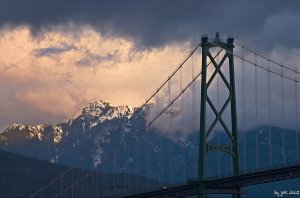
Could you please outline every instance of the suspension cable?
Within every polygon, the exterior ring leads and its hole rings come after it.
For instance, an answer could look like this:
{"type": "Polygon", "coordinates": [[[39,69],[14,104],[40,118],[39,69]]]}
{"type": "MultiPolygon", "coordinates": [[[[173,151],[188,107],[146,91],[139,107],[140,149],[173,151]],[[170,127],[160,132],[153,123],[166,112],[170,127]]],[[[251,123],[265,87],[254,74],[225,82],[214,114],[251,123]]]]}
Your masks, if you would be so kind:
{"type": "MultiPolygon", "coordinates": [[[[141,132],[136,135],[138,137],[142,135],[142,133],[146,131],[161,115],[168,110],[180,96],[191,86],[202,73],[201,71],[200,73],[196,75],[192,81],[186,85],[186,86],[171,102],[156,116],[152,120],[152,121],[147,124],[141,131],[141,132]]],[[[116,156],[120,151],[132,143],[133,139],[129,139],[123,146],[124,147],[120,149],[120,148],[118,149],[109,156],[104,162],[106,162],[110,161],[112,156],[116,156]]],[[[64,192],[61,192],[56,195],[56,196],[60,196],[59,195],[64,192]]],[[[75,183],[76,184],[82,180],[82,178],[75,183]]],[[[209,61],[208,66],[212,63],[210,62],[209,61]]],[[[65,188],[67,189],[71,187],[70,186],[65,188]]],[[[85,176],[87,176],[92,173],[90,173],[85,176]]],[[[222,51],[221,49],[218,54],[222,51]]],[[[90,171],[93,172],[94,170],[90,171]]]]}
{"type": "MultiPolygon", "coordinates": [[[[201,72],[197,74],[193,80],[189,83],[187,85],[163,110],[151,121],[144,127],[141,133],[140,133],[136,135],[139,136],[147,129],[174,103],[196,80],[202,73],[203,72],[201,72]]],[[[78,164],[80,164],[89,156],[93,153],[99,148],[100,144],[97,146],[88,153],[88,155],[84,156],[80,161],[63,174],[64,176],[69,172],[78,166],[78,164]]],[[[57,177],[48,184],[40,189],[30,196],[32,197],[39,193],[40,192],[44,189],[52,185],[52,183],[57,181],[60,177],[57,177]]],[[[79,180],[70,186],[65,188],[65,190],[70,188],[74,185],[76,185],[81,182],[83,177],[82,176],[79,180]]],[[[131,139],[127,141],[127,143],[122,146],[125,147],[129,145],[132,141],[132,139],[131,139]]],[[[114,152],[112,156],[114,156],[120,152],[120,149],[119,149],[115,152],[114,152]]],[[[136,110],[138,111],[147,105],[145,104],[136,110]]],[[[84,176],[85,177],[89,176],[91,173],[95,171],[96,170],[92,170],[90,173],[84,176]]],[[[196,50],[200,45],[200,44],[192,51],[193,54],[196,50]]],[[[64,192],[59,192],[61,193],[56,194],[56,196],[60,196],[59,195],[64,192]]],[[[133,119],[134,115],[136,115],[136,113],[129,119],[129,120],[133,119]]],[[[208,66],[212,63],[210,62],[209,61],[208,66]]],[[[111,155],[109,159],[108,157],[108,160],[111,160],[111,155]]],[[[223,50],[221,49],[218,54],[223,50]]],[[[189,58],[191,55],[190,53],[189,58]]],[[[170,80],[170,78],[167,79],[170,80]]]]}
{"type": "MultiPolygon", "coordinates": [[[[231,52],[227,52],[229,53],[240,59],[245,61],[256,67],[260,68],[264,70],[274,74],[282,78],[282,82],[284,78],[292,81],[298,84],[299,82],[297,76],[291,77],[287,75],[283,74],[283,68],[293,71],[298,74],[299,73],[298,70],[294,70],[285,66],[286,65],[280,64],[279,65],[281,66],[281,70],[280,72],[273,70],[272,70],[268,67],[266,67],[262,65],[255,63],[254,62],[247,59],[236,53],[231,52]]],[[[217,47],[221,47],[220,46],[212,42],[209,42],[212,44],[217,47]]],[[[283,149],[282,153],[284,154],[285,152],[283,149]]],[[[257,55],[259,54],[255,53],[253,54],[257,54],[257,55]]],[[[283,130],[284,132],[284,128],[283,126],[283,130]]],[[[283,133],[283,137],[284,139],[284,135],[283,133]]],[[[270,59],[269,61],[271,61],[270,59]]],[[[284,145],[284,142],[283,143],[284,145]]]]}
{"type": "MultiPolygon", "coordinates": [[[[255,64],[254,62],[242,57],[242,56],[236,53],[233,53],[228,51],[228,53],[229,53],[238,58],[245,61],[245,62],[250,63],[250,64],[262,69],[266,71],[268,71],[268,68],[264,66],[259,64],[255,64]]],[[[300,82],[297,77],[296,79],[294,78],[277,71],[273,70],[270,69],[270,73],[272,73],[280,77],[282,77],[286,79],[290,80],[294,82],[300,83],[300,82]]],[[[220,47],[220,46],[212,42],[209,42],[212,44],[216,46],[216,47],[220,47]]],[[[299,73],[298,71],[297,73],[299,73]]]]}
{"type": "Polygon", "coordinates": [[[180,69],[188,60],[197,50],[201,45],[201,43],[197,44],[196,46],[188,55],[183,61],[183,62],[179,64],[179,65],[168,77],[161,85],[161,86],[158,87],[156,91],[154,91],[146,101],[139,107],[131,117],[133,117],[147,105],[153,98],[154,96],[155,98],[156,93],[162,89],[170,80],[180,69]]]}
{"type": "Polygon", "coordinates": [[[262,53],[259,53],[247,47],[243,44],[242,44],[239,42],[234,41],[234,43],[244,49],[245,49],[250,52],[253,53],[258,56],[269,61],[286,69],[296,73],[299,74],[300,72],[298,71],[296,70],[298,69],[292,68],[289,66],[285,65],[274,59],[261,54],[262,53]]]}
{"type": "MultiPolygon", "coordinates": [[[[202,73],[201,71],[199,74],[195,76],[195,77],[176,97],[172,100],[170,104],[169,104],[156,116],[141,130],[141,132],[136,135],[138,137],[142,135],[154,122],[164,113],[165,113],[170,106],[174,104],[174,103],[191,85],[202,73]]],[[[123,150],[124,150],[124,148],[128,146],[132,143],[133,139],[129,139],[126,143],[124,143],[122,148],[116,149],[115,153],[114,151],[105,161],[102,162],[106,162],[106,163],[111,160],[113,156],[115,156],[123,150]]],[[[86,177],[87,177],[95,171],[96,170],[92,170],[90,173],[86,174],[78,180],[74,183],[76,184],[79,183],[86,177]]],[[[56,198],[68,189],[72,187],[70,186],[67,187],[63,190],[65,191],[60,192],[55,195],[56,198]]],[[[211,62],[208,64],[209,65],[211,62]]],[[[147,134],[149,134],[148,132],[147,134]]]]}

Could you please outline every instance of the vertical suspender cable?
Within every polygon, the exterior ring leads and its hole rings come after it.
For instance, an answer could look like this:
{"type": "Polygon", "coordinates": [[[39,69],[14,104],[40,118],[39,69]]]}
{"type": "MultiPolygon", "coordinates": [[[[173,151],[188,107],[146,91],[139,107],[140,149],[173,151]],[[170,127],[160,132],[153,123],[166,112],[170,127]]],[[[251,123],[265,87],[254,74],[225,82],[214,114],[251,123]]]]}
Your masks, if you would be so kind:
{"type": "Polygon", "coordinates": [[[271,123],[271,86],[270,71],[270,67],[268,67],[268,124],[269,140],[269,165],[271,169],[272,166],[272,140],[271,123]]]}
{"type": "MultiPolygon", "coordinates": [[[[83,198],[84,194],[84,184],[82,178],[80,182],[81,184],[81,195],[83,198]]],[[[83,176],[80,177],[83,178],[84,178],[84,172],[82,170],[82,174],[83,176]]],[[[103,189],[104,189],[104,188],[103,187],[103,189]]]]}
{"type": "Polygon", "coordinates": [[[50,190],[50,194],[52,198],[54,196],[53,191],[53,184],[51,180],[50,190]]]}
{"type": "MultiPolygon", "coordinates": [[[[158,151],[160,154],[160,184],[164,183],[163,182],[163,149],[162,140],[162,136],[159,136],[159,145],[160,149],[158,151]]],[[[160,121],[161,118],[159,118],[159,122],[161,123],[161,119],[160,121]]]]}
{"type": "Polygon", "coordinates": [[[283,166],[285,163],[285,131],[284,127],[285,121],[285,115],[284,117],[285,112],[285,108],[284,99],[285,99],[284,94],[284,85],[283,72],[283,68],[281,65],[281,85],[282,91],[281,89],[282,95],[282,124],[283,122],[282,131],[282,154],[283,166]]]}
{"type": "Polygon", "coordinates": [[[106,181],[107,193],[107,197],[112,197],[110,196],[109,195],[109,191],[110,193],[109,188],[109,166],[107,163],[106,168],[107,166],[106,171],[106,181]]]}
{"type": "Polygon", "coordinates": [[[65,190],[64,189],[63,180],[63,176],[61,174],[61,191],[65,190]]]}
{"type": "MultiPolygon", "coordinates": [[[[296,134],[296,153],[297,157],[296,158],[298,163],[299,161],[299,144],[298,129],[299,125],[298,127],[298,78],[297,78],[298,76],[296,71],[295,76],[295,94],[296,98],[295,96],[296,114],[296,130],[295,128],[296,134]]],[[[296,70],[297,72],[297,69],[296,70]]]]}
{"type": "MultiPolygon", "coordinates": [[[[141,180],[143,168],[141,165],[142,159],[141,153],[143,144],[142,143],[142,139],[141,137],[137,137],[141,139],[137,142],[139,143],[138,146],[139,144],[138,153],[138,161],[137,159],[138,163],[138,184],[141,184],[141,180]]],[[[140,190],[142,189],[138,188],[138,192],[140,192],[140,190]]]]}
{"type": "Polygon", "coordinates": [[[104,166],[104,161],[102,164],[102,196],[105,197],[106,193],[106,185],[105,178],[106,174],[104,166]]]}
{"type": "Polygon", "coordinates": [[[93,173],[92,186],[92,192],[93,198],[95,197],[95,179],[97,172],[97,167],[95,168],[96,170],[94,174],[93,173]]]}
{"type": "MultiPolygon", "coordinates": [[[[126,153],[127,155],[126,149],[124,149],[124,195],[128,194],[127,193],[127,157],[126,153]]],[[[103,177],[103,186],[105,182],[104,179],[104,175],[103,177]]],[[[106,194],[102,195],[105,196],[105,195],[106,194]]]]}
{"type": "Polygon", "coordinates": [[[86,173],[84,178],[83,181],[85,188],[85,195],[83,196],[88,197],[88,173],[86,173]]]}
{"type": "Polygon", "coordinates": [[[148,133],[148,142],[149,140],[148,145],[149,157],[148,155],[149,159],[149,188],[151,191],[152,187],[152,178],[151,180],[152,176],[152,167],[153,169],[152,164],[152,145],[151,147],[152,143],[151,136],[152,134],[150,130],[148,133]]]}
{"type": "Polygon", "coordinates": [[[246,49],[242,48],[242,82],[242,120],[243,138],[243,157],[244,171],[248,170],[247,169],[247,156],[246,149],[247,143],[246,138],[247,130],[245,124],[246,126],[245,119],[246,104],[245,99],[245,61],[243,60],[245,57],[245,50],[246,49]]]}
{"type": "MultiPolygon", "coordinates": [[[[194,172],[195,168],[196,161],[195,146],[195,141],[196,137],[194,137],[195,133],[195,108],[196,110],[195,103],[195,80],[191,86],[192,96],[192,127],[192,139],[193,151],[192,153],[193,159],[191,163],[191,167],[192,171],[189,171],[192,173],[191,178],[195,175],[196,175],[196,172],[194,172]]],[[[192,65],[191,67],[192,71],[192,81],[194,78],[194,53],[191,57],[192,65]]]]}
{"type": "Polygon", "coordinates": [[[104,191],[105,188],[105,184],[104,186],[105,182],[104,167],[103,161],[101,159],[101,164],[100,165],[102,170],[101,173],[102,171],[101,178],[101,183],[102,181],[101,188],[101,196],[104,197],[105,195],[105,189],[104,191]]]}
{"type": "MultiPolygon", "coordinates": [[[[83,177],[81,178],[82,190],[81,195],[82,193],[82,197],[85,197],[85,193],[84,195],[85,192],[84,188],[85,190],[85,184],[84,186],[85,182],[84,184],[85,174],[87,173],[83,173],[83,177]]],[[[103,189],[104,189],[104,188],[103,187],[103,189]]]]}
{"type": "Polygon", "coordinates": [[[257,80],[258,82],[257,73],[257,55],[255,52],[255,124],[256,140],[256,169],[260,168],[259,167],[259,143],[258,126],[258,84],[257,80]]]}
{"type": "MultiPolygon", "coordinates": [[[[116,178],[117,178],[116,176],[118,172],[118,170],[116,168],[116,156],[114,156],[113,165],[113,195],[116,196],[116,178]]],[[[98,178],[98,174],[97,172],[96,179],[96,186],[98,186],[98,181],[97,183],[98,178]]],[[[99,197],[98,193],[98,189],[96,192],[96,197],[99,197]]]]}
{"type": "Polygon", "coordinates": [[[88,191],[89,187],[89,177],[88,173],[86,173],[85,182],[85,196],[88,197],[89,193],[89,189],[88,191]]]}
{"type": "MultiPolygon", "coordinates": [[[[173,168],[172,170],[173,164],[172,165],[173,161],[173,145],[172,141],[170,141],[170,145],[169,150],[170,148],[169,164],[170,165],[169,170],[170,171],[169,174],[169,181],[170,185],[172,182],[172,178],[173,180],[172,176],[173,168]]],[[[168,86],[168,101],[169,99],[168,104],[172,103],[171,102],[171,81],[169,77],[168,86]]],[[[172,130],[173,130],[172,127],[172,113],[173,109],[172,108],[172,104],[170,107],[170,111],[171,115],[169,121],[169,125],[171,129],[172,130]]]]}
{"type": "Polygon", "coordinates": [[[77,183],[75,183],[71,184],[75,186],[75,196],[73,197],[77,197],[77,183]]]}
{"type": "Polygon", "coordinates": [[[71,171],[71,185],[72,183],[71,188],[71,197],[73,198],[74,196],[74,177],[73,168],[71,171]]]}
{"type": "MultiPolygon", "coordinates": [[[[111,189],[113,196],[115,196],[116,180],[117,171],[115,166],[116,162],[116,156],[113,156],[112,165],[112,189],[111,189]]],[[[96,187],[97,185],[97,180],[98,170],[96,166],[96,168],[96,187]]],[[[97,191],[96,190],[95,196],[98,197],[97,191]]],[[[113,146],[115,145],[115,141],[112,142],[113,146]]]]}
{"type": "Polygon", "coordinates": [[[83,181],[85,185],[85,197],[87,197],[88,191],[88,174],[86,173],[85,179],[83,181]]]}
{"type": "Polygon", "coordinates": [[[135,156],[136,154],[135,158],[136,174],[135,178],[136,176],[135,184],[136,182],[135,187],[135,192],[138,193],[139,185],[139,176],[140,178],[139,169],[139,149],[140,151],[139,145],[139,141],[137,136],[136,141],[136,151],[135,156]]]}
{"type": "Polygon", "coordinates": [[[150,171],[150,167],[149,162],[150,164],[149,151],[150,142],[149,140],[150,136],[150,132],[148,130],[146,133],[147,144],[146,142],[146,163],[147,161],[146,170],[146,181],[147,191],[149,191],[149,187],[150,185],[149,186],[150,171]]]}
{"type": "MultiPolygon", "coordinates": [[[[82,175],[80,182],[81,186],[81,196],[84,197],[84,182],[83,184],[84,173],[82,171],[82,173],[83,177],[82,175]]],[[[103,189],[104,189],[104,188],[103,187],[103,189]]]]}
{"type": "Polygon", "coordinates": [[[85,195],[86,191],[86,187],[85,183],[86,185],[85,181],[86,177],[85,178],[86,174],[85,176],[86,173],[83,174],[85,175],[81,178],[82,188],[82,193],[83,197],[86,197],[86,193],[85,195]]]}
{"type": "MultiPolygon", "coordinates": [[[[184,130],[184,114],[183,116],[184,112],[184,94],[182,94],[181,99],[181,108],[180,106],[181,112],[181,130],[184,130]]],[[[181,154],[182,158],[181,162],[182,172],[182,176],[181,174],[182,181],[184,181],[185,169],[185,167],[184,162],[185,164],[184,155],[184,148],[182,143],[181,148],[181,154]]],[[[182,74],[182,66],[180,69],[180,90],[179,92],[183,91],[182,90],[183,77],[182,74]]]]}
{"type": "MultiPolygon", "coordinates": [[[[184,142],[183,146],[182,144],[183,154],[183,179],[184,183],[186,181],[187,169],[186,154],[186,149],[185,147],[186,143],[184,142]]],[[[185,129],[185,121],[184,117],[185,119],[184,112],[185,114],[184,98],[185,93],[183,93],[182,96],[182,113],[183,117],[182,121],[183,133],[185,129]]],[[[186,141],[185,139],[184,141],[186,141]]]]}
{"type": "MultiPolygon", "coordinates": [[[[159,183],[162,184],[162,142],[161,137],[162,136],[158,135],[159,146],[159,150],[158,148],[157,151],[159,155],[159,166],[158,164],[159,168],[159,183]]],[[[159,90],[157,93],[157,114],[161,113],[160,112],[160,99],[159,90]]],[[[157,121],[158,125],[158,129],[160,126],[161,117],[159,117],[157,121]]]]}

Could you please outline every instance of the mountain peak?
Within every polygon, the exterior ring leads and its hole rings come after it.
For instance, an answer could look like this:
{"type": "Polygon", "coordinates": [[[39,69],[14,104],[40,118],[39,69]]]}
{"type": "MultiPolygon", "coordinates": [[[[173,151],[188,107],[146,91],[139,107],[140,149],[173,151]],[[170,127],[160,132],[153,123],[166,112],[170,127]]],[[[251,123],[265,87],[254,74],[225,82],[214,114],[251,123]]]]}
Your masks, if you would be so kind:
{"type": "Polygon", "coordinates": [[[25,124],[13,123],[7,130],[15,129],[19,129],[20,131],[26,128],[26,125],[25,124]]]}
{"type": "Polygon", "coordinates": [[[85,120],[89,122],[85,123],[87,122],[84,123],[87,124],[91,127],[92,127],[107,120],[111,120],[115,118],[125,118],[129,119],[132,115],[134,112],[135,108],[130,106],[125,105],[119,106],[112,105],[109,103],[105,101],[101,100],[97,100],[91,102],[83,109],[81,114],[79,117],[81,120],[85,120]]]}
{"type": "Polygon", "coordinates": [[[102,100],[96,100],[98,101],[94,101],[90,102],[86,107],[85,106],[82,112],[83,115],[89,115],[96,116],[100,116],[104,110],[105,111],[108,108],[112,107],[109,103],[102,100]]]}

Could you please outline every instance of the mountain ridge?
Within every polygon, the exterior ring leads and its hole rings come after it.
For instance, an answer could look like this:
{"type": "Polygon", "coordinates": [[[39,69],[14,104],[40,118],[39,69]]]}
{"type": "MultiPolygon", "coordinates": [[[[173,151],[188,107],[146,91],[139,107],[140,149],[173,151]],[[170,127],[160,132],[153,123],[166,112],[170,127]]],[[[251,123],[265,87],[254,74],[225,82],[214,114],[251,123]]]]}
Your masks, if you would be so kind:
{"type": "MultiPolygon", "coordinates": [[[[128,173],[145,176],[166,182],[180,182],[184,180],[193,179],[197,177],[199,134],[197,128],[183,139],[179,137],[175,141],[166,136],[156,127],[149,127],[146,132],[144,130],[147,123],[150,104],[137,113],[137,108],[124,105],[122,106],[115,106],[102,100],[90,102],[78,116],[67,121],[54,125],[48,125],[44,124],[36,125],[13,124],[0,135],[0,149],[26,156],[48,161],[53,163],[67,166],[71,166],[75,164],[85,156],[93,151],[80,166],[80,168],[90,169],[101,168],[107,172],[128,173]],[[162,169],[157,164],[163,164],[162,169]],[[174,166],[170,168],[168,164],[173,164],[174,166]],[[175,178],[174,175],[180,175],[175,178]]],[[[246,144],[246,152],[240,152],[241,156],[240,158],[241,166],[246,162],[249,170],[254,170],[256,163],[255,154],[256,135],[252,135],[258,131],[260,148],[263,148],[259,156],[260,166],[267,166],[266,159],[270,158],[268,154],[269,132],[272,131],[272,141],[274,145],[272,152],[279,157],[272,159],[274,164],[279,164],[284,157],[282,151],[280,140],[282,129],[277,127],[267,127],[262,125],[255,127],[243,132],[239,136],[239,148],[243,149],[246,144]]],[[[294,148],[295,131],[285,129],[286,135],[286,140],[290,140],[285,146],[286,161],[291,161],[295,153],[294,148]]],[[[218,157],[216,153],[211,153],[208,162],[208,176],[215,176],[218,168],[216,164],[218,157]]],[[[229,156],[225,156],[221,153],[222,166],[221,171],[226,174],[229,174],[230,168],[229,156]]],[[[226,137],[221,134],[214,137],[209,141],[217,143],[219,138],[225,144],[226,137]]]]}

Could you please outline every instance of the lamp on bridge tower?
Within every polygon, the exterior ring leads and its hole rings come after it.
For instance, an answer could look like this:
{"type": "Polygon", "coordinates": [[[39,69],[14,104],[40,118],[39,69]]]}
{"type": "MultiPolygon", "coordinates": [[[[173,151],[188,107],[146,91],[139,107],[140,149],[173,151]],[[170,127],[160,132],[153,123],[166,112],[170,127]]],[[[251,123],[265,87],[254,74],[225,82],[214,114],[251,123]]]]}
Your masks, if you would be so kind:
{"type": "MultiPolygon", "coordinates": [[[[218,31],[214,41],[209,41],[209,40],[207,35],[202,36],[201,40],[202,54],[202,65],[201,88],[201,94],[200,125],[200,133],[199,156],[199,180],[201,181],[205,181],[206,156],[207,152],[224,152],[230,156],[233,163],[233,175],[239,175],[239,160],[237,140],[237,118],[236,99],[235,82],[234,71],[233,50],[234,46],[233,44],[234,38],[230,35],[224,43],[220,38],[218,31]],[[224,105],[220,109],[216,108],[206,92],[218,73],[228,90],[229,94],[224,105]],[[207,141],[212,132],[219,121],[224,129],[224,133],[226,133],[230,140],[230,144],[211,144],[207,141]],[[216,62],[209,50],[216,47],[225,50],[225,54],[219,63],[216,62]],[[209,127],[206,127],[207,123],[207,103],[215,114],[215,119],[209,127]],[[223,112],[230,107],[231,125],[231,129],[227,126],[222,117],[223,112]],[[215,68],[215,70],[209,79],[207,79],[207,59],[209,58],[215,68]],[[221,69],[222,66],[228,58],[229,74],[229,80],[226,78],[221,69]]],[[[208,188],[205,186],[205,182],[202,183],[204,184],[200,186],[199,198],[203,198],[210,193],[208,188]]],[[[235,197],[240,197],[240,189],[232,189],[233,195],[235,197]]]]}

